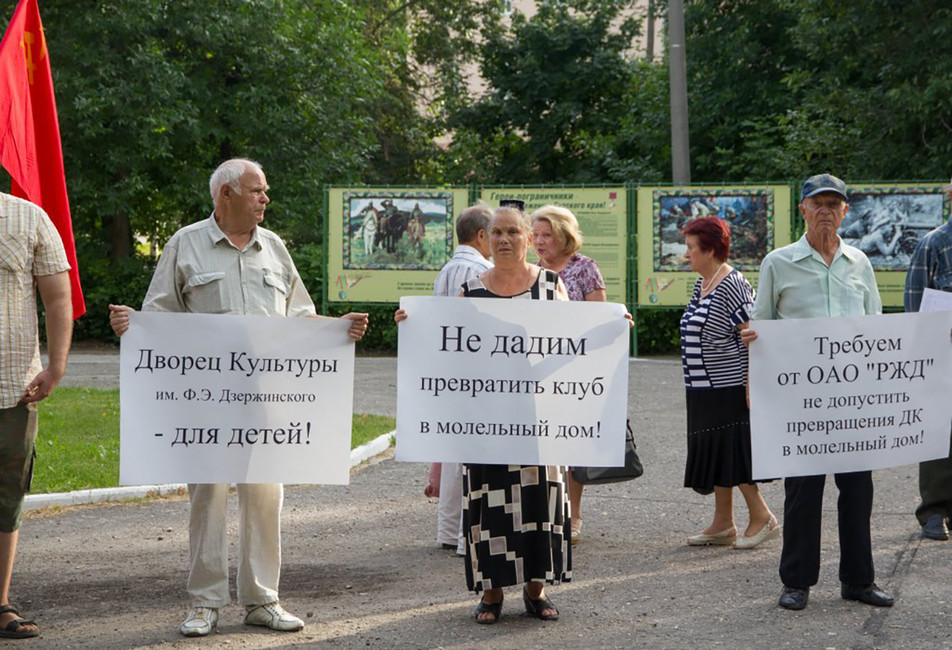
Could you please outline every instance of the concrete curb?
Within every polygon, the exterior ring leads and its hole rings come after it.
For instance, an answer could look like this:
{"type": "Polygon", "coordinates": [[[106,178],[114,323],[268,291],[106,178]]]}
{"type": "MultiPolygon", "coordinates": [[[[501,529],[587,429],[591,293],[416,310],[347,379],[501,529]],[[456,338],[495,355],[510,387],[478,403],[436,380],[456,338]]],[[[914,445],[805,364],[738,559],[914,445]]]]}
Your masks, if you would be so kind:
{"type": "MultiPolygon", "coordinates": [[[[160,496],[179,493],[187,489],[187,484],[166,484],[164,485],[150,485],[117,487],[74,491],[66,493],[30,494],[25,497],[23,510],[31,510],[49,507],[63,507],[120,501],[153,496],[160,496]]],[[[350,453],[350,468],[355,467],[387,450],[395,436],[395,430],[384,434],[366,444],[353,449],[350,453]]]]}

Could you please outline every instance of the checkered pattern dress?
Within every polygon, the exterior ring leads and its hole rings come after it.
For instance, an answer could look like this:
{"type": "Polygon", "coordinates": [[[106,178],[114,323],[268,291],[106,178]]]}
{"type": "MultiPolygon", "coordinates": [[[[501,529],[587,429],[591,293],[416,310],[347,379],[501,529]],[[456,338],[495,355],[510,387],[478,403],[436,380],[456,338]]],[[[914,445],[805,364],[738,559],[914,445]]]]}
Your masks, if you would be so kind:
{"type": "MultiPolygon", "coordinates": [[[[570,511],[566,488],[567,478],[565,468],[560,466],[535,466],[466,464],[464,475],[463,498],[463,526],[466,537],[466,576],[468,589],[478,593],[482,590],[515,585],[530,581],[544,581],[554,584],[571,581],[570,511]]],[[[549,300],[558,300],[558,274],[544,269],[530,290],[516,296],[499,296],[486,289],[477,276],[464,285],[464,297],[480,297],[549,300]]]]}

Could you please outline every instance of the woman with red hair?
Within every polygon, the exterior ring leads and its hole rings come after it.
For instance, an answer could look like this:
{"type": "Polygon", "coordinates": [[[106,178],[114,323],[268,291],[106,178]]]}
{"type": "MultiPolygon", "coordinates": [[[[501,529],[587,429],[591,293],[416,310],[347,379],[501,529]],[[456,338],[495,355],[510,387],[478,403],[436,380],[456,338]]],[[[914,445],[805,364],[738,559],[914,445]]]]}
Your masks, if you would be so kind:
{"type": "Polygon", "coordinates": [[[681,350],[686,392],[687,416],[687,457],[684,485],[702,494],[715,493],[715,510],[712,523],[700,533],[688,538],[688,545],[729,545],[748,550],[778,536],[781,528],[751,477],[751,454],[749,412],[746,396],[747,351],[740,338],[740,330],[747,328],[754,297],[751,286],[741,273],[727,264],[730,244],[730,230],[727,222],[717,217],[702,217],[690,221],[681,231],[687,246],[686,257],[692,269],[700,274],[681,320],[681,350]],[[749,509],[749,523],[743,536],[739,536],[733,517],[733,486],[739,487],[749,509]]]}

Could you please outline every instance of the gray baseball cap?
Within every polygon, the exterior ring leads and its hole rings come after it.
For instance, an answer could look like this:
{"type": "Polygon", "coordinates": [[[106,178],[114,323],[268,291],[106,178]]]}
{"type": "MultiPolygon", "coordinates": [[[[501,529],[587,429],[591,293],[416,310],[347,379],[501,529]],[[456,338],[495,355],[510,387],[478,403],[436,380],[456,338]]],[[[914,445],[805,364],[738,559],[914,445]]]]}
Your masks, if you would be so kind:
{"type": "Polygon", "coordinates": [[[811,177],[804,183],[801,190],[800,199],[801,203],[806,198],[811,197],[824,192],[833,192],[840,195],[846,201],[848,201],[847,188],[844,181],[830,174],[820,174],[811,177]]]}

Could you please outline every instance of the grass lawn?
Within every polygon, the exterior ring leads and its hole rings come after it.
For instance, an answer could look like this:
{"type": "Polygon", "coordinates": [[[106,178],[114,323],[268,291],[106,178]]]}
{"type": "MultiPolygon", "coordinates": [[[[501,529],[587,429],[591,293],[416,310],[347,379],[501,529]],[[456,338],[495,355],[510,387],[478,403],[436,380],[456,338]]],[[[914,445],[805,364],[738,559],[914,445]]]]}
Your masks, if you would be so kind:
{"type": "MultiPolygon", "coordinates": [[[[117,486],[119,477],[119,391],[61,387],[39,405],[39,432],[36,445],[36,462],[31,493],[47,493],[117,486]]],[[[394,429],[394,418],[363,414],[353,414],[352,449],[394,429]]]]}

